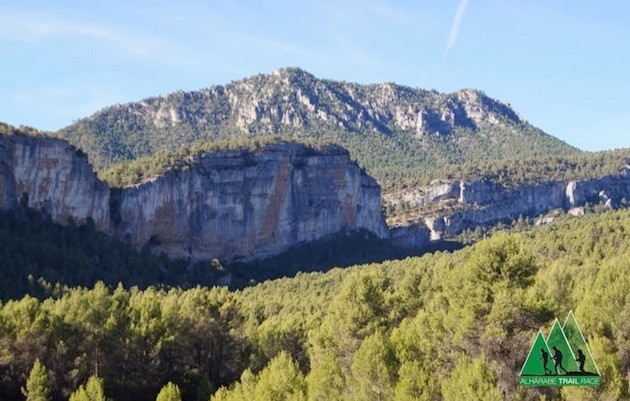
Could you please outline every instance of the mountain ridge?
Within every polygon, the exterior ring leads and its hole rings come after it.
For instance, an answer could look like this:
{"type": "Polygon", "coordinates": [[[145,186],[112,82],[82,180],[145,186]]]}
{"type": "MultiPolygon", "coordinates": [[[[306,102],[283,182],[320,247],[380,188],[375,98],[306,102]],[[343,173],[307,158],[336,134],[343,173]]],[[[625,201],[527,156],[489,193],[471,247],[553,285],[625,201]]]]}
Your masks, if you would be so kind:
{"type": "Polygon", "coordinates": [[[448,94],[391,83],[363,84],[318,78],[302,69],[285,67],[268,74],[262,74],[194,91],[181,91],[108,107],[61,130],[61,135],[87,152],[97,168],[102,168],[114,162],[131,160],[164,149],[170,149],[203,141],[279,134],[283,139],[314,138],[335,142],[349,149],[353,157],[380,181],[418,169],[427,169],[474,160],[491,160],[509,157],[574,153],[578,150],[531,125],[506,103],[491,98],[481,91],[473,89],[462,89],[448,94]]]}

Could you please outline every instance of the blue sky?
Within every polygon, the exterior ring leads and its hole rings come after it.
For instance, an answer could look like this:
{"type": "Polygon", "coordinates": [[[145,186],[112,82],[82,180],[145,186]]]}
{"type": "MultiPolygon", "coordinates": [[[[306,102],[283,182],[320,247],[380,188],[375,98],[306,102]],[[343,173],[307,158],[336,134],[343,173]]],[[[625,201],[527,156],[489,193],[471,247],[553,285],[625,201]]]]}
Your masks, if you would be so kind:
{"type": "Polygon", "coordinates": [[[527,120],[551,134],[583,149],[596,150],[630,146],[630,46],[630,1],[453,0],[380,2],[373,0],[294,1],[284,0],[252,1],[231,0],[221,1],[0,1],[0,56],[3,64],[0,79],[0,121],[52,130],[60,128],[107,105],[128,102],[181,89],[193,90],[288,66],[298,66],[320,77],[368,83],[391,81],[405,85],[449,92],[466,87],[482,89],[489,95],[509,103],[527,120]]]}

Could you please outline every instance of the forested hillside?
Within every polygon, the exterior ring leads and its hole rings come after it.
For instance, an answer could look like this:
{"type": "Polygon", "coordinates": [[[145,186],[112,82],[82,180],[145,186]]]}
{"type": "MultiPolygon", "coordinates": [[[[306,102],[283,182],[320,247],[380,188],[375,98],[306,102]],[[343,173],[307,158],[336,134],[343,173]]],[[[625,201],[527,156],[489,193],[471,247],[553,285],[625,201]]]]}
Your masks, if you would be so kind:
{"type": "Polygon", "coordinates": [[[520,185],[532,185],[547,182],[563,182],[573,180],[582,180],[616,174],[630,166],[630,148],[593,152],[584,152],[565,155],[532,157],[511,158],[487,161],[477,161],[445,166],[439,169],[424,171],[410,170],[391,177],[392,179],[382,181],[384,191],[389,192],[404,188],[412,188],[429,184],[434,180],[459,180],[470,181],[483,178],[509,188],[516,187],[520,185]]]}
{"type": "MultiPolygon", "coordinates": [[[[630,148],[596,152],[569,152],[564,154],[529,157],[524,153],[516,157],[485,159],[479,156],[460,164],[444,164],[427,169],[414,168],[394,156],[379,166],[373,164],[371,154],[363,163],[372,164],[371,170],[376,169],[379,183],[385,192],[395,191],[399,189],[426,185],[435,180],[472,180],[484,178],[508,187],[550,181],[578,180],[614,174],[630,163],[630,148]]],[[[113,187],[127,187],[158,176],[171,169],[186,169],[196,156],[205,152],[233,149],[255,149],[266,145],[285,141],[281,135],[256,135],[231,138],[223,138],[210,141],[199,141],[189,145],[175,144],[169,147],[163,148],[150,155],[139,157],[133,161],[113,163],[98,170],[99,177],[113,187]]],[[[59,134],[41,131],[30,127],[16,127],[0,122],[0,134],[11,134],[35,136],[54,136],[59,134]]],[[[334,142],[333,138],[304,136],[292,139],[293,142],[302,143],[314,148],[321,148],[334,142]]],[[[351,157],[358,158],[352,152],[351,157]]]]}
{"type": "Polygon", "coordinates": [[[92,221],[83,226],[78,226],[71,222],[64,226],[52,222],[48,217],[29,209],[22,209],[15,211],[0,211],[0,300],[19,298],[27,293],[37,297],[47,296],[61,289],[53,287],[57,283],[61,286],[91,286],[99,280],[114,286],[120,281],[128,286],[139,286],[144,288],[150,285],[188,285],[192,283],[206,285],[216,283],[222,273],[216,271],[209,262],[191,265],[185,261],[173,261],[164,256],[153,255],[148,249],[136,250],[128,243],[111,237],[97,231],[92,221]]]}
{"type": "Polygon", "coordinates": [[[20,389],[35,364],[28,389],[47,388],[56,399],[64,399],[92,376],[100,376],[78,392],[98,391],[102,383],[105,395],[116,400],[152,400],[167,382],[173,382],[162,392],[175,395],[179,388],[184,399],[206,400],[217,387],[212,400],[483,400],[515,399],[616,400],[629,398],[628,379],[630,371],[630,275],[627,268],[630,255],[630,211],[618,211],[564,219],[548,226],[513,234],[499,233],[463,250],[317,273],[298,274],[295,278],[271,281],[233,293],[223,288],[181,290],[108,288],[100,283],[91,289],[70,289],[43,301],[29,297],[3,303],[0,309],[0,391],[8,400],[21,399],[20,389]],[[518,388],[518,373],[537,329],[547,330],[555,317],[563,318],[570,309],[575,313],[602,374],[602,388],[518,388]]]}
{"type": "MultiPolygon", "coordinates": [[[[119,188],[129,187],[159,176],[172,169],[185,170],[201,155],[208,152],[224,150],[245,149],[258,149],[266,145],[272,144],[287,143],[283,139],[277,136],[260,136],[251,138],[242,138],[230,140],[219,140],[211,142],[199,142],[193,145],[180,147],[173,150],[160,150],[149,156],[144,156],[129,162],[116,163],[100,171],[98,176],[112,187],[119,188]]],[[[309,146],[314,149],[322,148],[330,143],[319,141],[306,138],[291,142],[296,143],[301,143],[309,146]]]]}
{"type": "Polygon", "coordinates": [[[221,140],[234,141],[259,136],[277,135],[286,140],[309,138],[336,143],[348,149],[357,161],[379,180],[394,180],[396,175],[458,163],[509,158],[560,155],[579,151],[527,123],[509,105],[491,98],[479,91],[466,89],[446,94],[388,83],[367,85],[319,79],[301,69],[285,68],[270,74],[261,74],[228,84],[190,92],[178,92],[133,103],[112,106],[80,120],[60,131],[61,135],[86,152],[98,170],[112,164],[200,142],[221,140]]]}
{"type": "MultiPolygon", "coordinates": [[[[385,192],[393,192],[402,189],[428,185],[435,180],[473,180],[484,178],[507,187],[553,181],[581,180],[616,174],[630,163],[630,149],[626,148],[608,151],[574,153],[565,155],[511,158],[486,161],[477,160],[462,164],[448,165],[431,169],[402,169],[382,175],[379,182],[385,192]]],[[[258,148],[267,144],[284,142],[280,136],[259,136],[259,137],[201,142],[191,146],[183,146],[173,150],[161,150],[150,156],[144,156],[132,161],[116,163],[99,171],[99,177],[113,187],[128,187],[156,177],[171,169],[185,169],[194,159],[196,155],[217,150],[245,148],[258,148]]],[[[295,141],[316,148],[324,147],[329,141],[304,138],[295,141]]]]}

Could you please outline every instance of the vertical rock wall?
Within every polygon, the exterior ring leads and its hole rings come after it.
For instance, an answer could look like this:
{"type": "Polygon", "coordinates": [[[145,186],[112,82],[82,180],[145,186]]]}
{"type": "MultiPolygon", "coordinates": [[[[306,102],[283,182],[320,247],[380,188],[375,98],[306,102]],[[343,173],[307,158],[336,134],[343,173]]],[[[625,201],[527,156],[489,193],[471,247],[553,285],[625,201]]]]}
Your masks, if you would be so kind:
{"type": "Polygon", "coordinates": [[[50,215],[54,221],[65,224],[71,217],[77,224],[84,224],[88,218],[93,219],[98,229],[111,234],[109,201],[110,191],[106,184],[98,180],[87,160],[86,156],[63,140],[12,135],[0,137],[0,205],[4,208],[14,208],[21,202],[27,202],[29,207],[42,211],[50,215]]]}
{"type": "Polygon", "coordinates": [[[252,150],[221,151],[200,155],[184,169],[171,170],[152,180],[131,188],[111,190],[97,178],[83,154],[62,140],[15,135],[0,137],[0,208],[9,209],[17,207],[24,194],[29,207],[40,210],[50,215],[54,221],[64,224],[71,218],[80,225],[91,217],[100,231],[116,235],[140,247],[148,245],[154,250],[176,258],[206,259],[215,258],[227,260],[260,258],[278,253],[298,243],[316,240],[324,236],[342,231],[367,230],[382,238],[389,238],[389,232],[382,216],[379,185],[351,160],[346,149],[335,146],[317,150],[296,143],[283,143],[252,150]]]}
{"type": "Polygon", "coordinates": [[[366,229],[385,239],[389,234],[382,216],[380,204],[380,187],[350,160],[348,153],[340,147],[331,147],[315,153],[310,148],[295,144],[270,145],[258,151],[226,151],[209,154],[192,164],[187,171],[170,171],[158,179],[117,193],[115,198],[120,210],[119,234],[137,245],[148,243],[155,249],[176,257],[235,259],[264,257],[280,252],[297,243],[315,240],[323,236],[345,230],[366,229]]]}

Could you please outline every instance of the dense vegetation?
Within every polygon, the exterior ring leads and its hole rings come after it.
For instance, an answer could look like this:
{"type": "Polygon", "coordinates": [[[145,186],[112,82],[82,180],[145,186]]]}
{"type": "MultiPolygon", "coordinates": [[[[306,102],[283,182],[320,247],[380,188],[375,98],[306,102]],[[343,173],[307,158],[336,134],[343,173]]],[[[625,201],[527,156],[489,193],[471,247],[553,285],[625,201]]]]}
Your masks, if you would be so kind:
{"type": "Polygon", "coordinates": [[[116,240],[97,231],[93,223],[77,227],[72,221],[66,226],[53,223],[50,218],[28,209],[21,209],[15,212],[0,211],[0,300],[19,297],[27,293],[37,296],[44,296],[61,289],[52,287],[48,283],[58,283],[71,286],[93,285],[98,279],[112,285],[122,282],[126,285],[144,287],[161,283],[176,285],[185,285],[189,280],[204,284],[215,282],[212,270],[208,265],[188,270],[187,263],[169,261],[166,257],[153,255],[147,250],[137,251],[128,243],[116,240]]]}
{"type": "MultiPolygon", "coordinates": [[[[400,143],[393,147],[382,144],[374,144],[364,138],[352,137],[345,138],[341,143],[350,141],[351,156],[378,179],[384,191],[391,192],[407,188],[426,185],[437,179],[448,180],[470,180],[485,178],[508,187],[524,184],[533,184],[546,181],[559,181],[578,180],[615,174],[630,164],[630,148],[596,152],[574,152],[562,155],[547,155],[542,152],[536,157],[527,157],[517,151],[512,154],[506,147],[505,152],[511,157],[499,159],[483,157],[484,147],[469,152],[472,157],[468,158],[463,157],[450,160],[442,160],[438,163],[427,162],[420,153],[413,153],[411,161],[399,156],[411,150],[400,143]],[[374,154],[375,149],[388,155],[374,154]]],[[[139,157],[133,161],[114,163],[98,171],[99,177],[113,187],[131,186],[160,175],[170,169],[186,169],[200,155],[207,152],[241,149],[256,149],[267,145],[287,142],[281,135],[257,135],[218,139],[211,142],[203,141],[178,147],[174,145],[157,151],[153,155],[139,157]]],[[[311,136],[296,137],[291,140],[319,150],[334,142],[337,135],[330,137],[311,132],[311,136]]],[[[0,122],[0,134],[19,134],[33,136],[49,136],[53,134],[27,127],[16,127],[0,122]]],[[[441,138],[428,139],[435,142],[432,146],[448,146],[441,138]]],[[[510,147],[518,139],[506,140],[506,146],[510,147]]]]}
{"type": "Polygon", "coordinates": [[[630,276],[627,262],[630,257],[630,211],[619,211],[563,220],[552,225],[515,234],[500,233],[463,250],[317,273],[300,273],[294,278],[270,281],[233,293],[224,288],[164,289],[109,289],[104,285],[66,290],[43,301],[27,296],[19,300],[5,302],[0,309],[0,391],[8,400],[21,399],[20,388],[46,395],[36,386],[44,383],[55,399],[65,399],[75,390],[84,395],[90,391],[118,400],[152,400],[160,392],[160,400],[178,398],[204,400],[214,391],[213,400],[487,400],[512,399],[617,400],[629,398],[628,377],[630,370],[630,276]],[[538,328],[548,329],[555,317],[564,317],[572,308],[579,322],[602,374],[602,388],[526,389],[517,387],[518,372],[538,328]]]}
{"type": "MultiPolygon", "coordinates": [[[[200,156],[207,152],[231,150],[254,150],[269,145],[287,143],[278,136],[263,136],[251,138],[242,138],[234,140],[220,140],[213,142],[200,142],[190,146],[185,146],[172,150],[160,150],[150,156],[141,157],[132,161],[114,164],[98,173],[99,177],[108,183],[110,187],[128,187],[159,176],[169,169],[184,170],[197,161],[200,156]]],[[[294,142],[303,144],[314,149],[322,149],[327,146],[326,142],[304,139],[294,142]]]]}
{"type": "Polygon", "coordinates": [[[0,135],[16,135],[41,136],[49,136],[53,134],[40,131],[34,128],[26,126],[15,127],[9,124],[0,121],[0,135]]]}
{"type": "MultiPolygon", "coordinates": [[[[513,187],[524,184],[533,184],[549,181],[560,181],[579,180],[615,174],[630,163],[630,148],[608,151],[575,153],[562,156],[544,156],[533,158],[514,157],[507,159],[469,162],[429,169],[419,169],[403,164],[399,165],[400,161],[391,161],[384,170],[374,164],[375,160],[370,157],[366,162],[374,172],[385,192],[390,192],[428,185],[435,180],[472,180],[484,178],[508,187],[513,187]]],[[[213,142],[201,142],[191,146],[185,146],[172,150],[161,150],[150,156],[144,156],[130,162],[116,163],[98,172],[100,177],[113,187],[127,187],[158,176],[170,169],[185,169],[200,155],[206,152],[240,149],[255,149],[266,145],[285,142],[278,136],[263,136],[234,140],[221,140],[213,142]]],[[[322,139],[313,139],[304,138],[294,141],[316,148],[323,148],[329,143],[322,139]]]]}
{"type": "Polygon", "coordinates": [[[580,180],[618,174],[622,169],[627,169],[630,164],[630,148],[596,152],[585,152],[559,156],[545,156],[533,158],[520,157],[498,160],[469,162],[457,165],[449,165],[433,171],[416,172],[412,171],[398,175],[394,181],[383,182],[384,187],[389,190],[426,185],[435,179],[450,180],[473,180],[484,178],[507,187],[513,187],[524,184],[530,185],[545,182],[564,182],[572,180],[580,180]]]}
{"type": "Polygon", "coordinates": [[[309,138],[336,143],[348,149],[361,165],[377,178],[384,181],[394,181],[394,175],[471,161],[567,154],[578,150],[523,121],[507,106],[473,90],[474,98],[464,99],[461,93],[445,94],[391,84],[367,85],[318,79],[300,69],[286,69],[277,74],[255,76],[220,87],[214,87],[192,92],[178,92],[133,103],[109,107],[62,130],[61,134],[88,154],[92,163],[99,169],[118,162],[131,160],[163,150],[171,150],[203,141],[236,140],[258,136],[278,135],[287,141],[309,138]],[[411,123],[397,123],[395,118],[401,114],[413,120],[422,115],[421,129],[411,123]],[[474,122],[467,113],[467,107],[488,114],[484,121],[474,122]]]}

